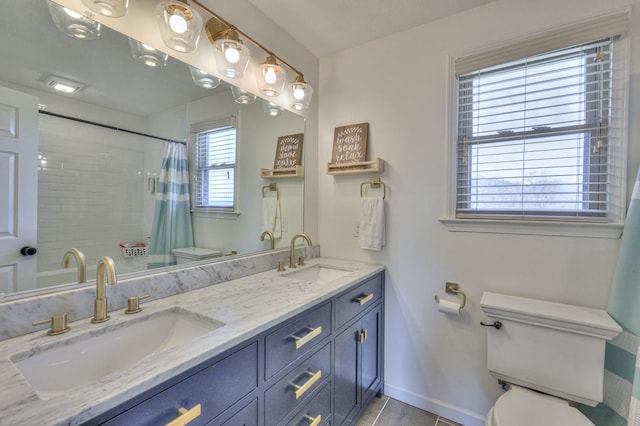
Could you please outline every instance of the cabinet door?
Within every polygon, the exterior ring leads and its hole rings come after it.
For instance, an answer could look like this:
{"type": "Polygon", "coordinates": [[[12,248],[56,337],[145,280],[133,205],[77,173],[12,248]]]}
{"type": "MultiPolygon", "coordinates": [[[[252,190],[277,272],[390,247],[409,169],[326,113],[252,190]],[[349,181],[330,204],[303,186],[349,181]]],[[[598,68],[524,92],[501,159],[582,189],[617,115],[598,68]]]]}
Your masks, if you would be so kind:
{"type": "Polygon", "coordinates": [[[362,396],[361,401],[365,403],[373,396],[381,380],[382,364],[381,314],[381,305],[363,317],[361,325],[361,330],[364,334],[364,338],[361,344],[361,381],[360,386],[362,390],[362,396]]]}
{"type": "Polygon", "coordinates": [[[335,384],[334,407],[334,416],[335,424],[339,426],[343,424],[359,408],[360,402],[358,388],[358,359],[359,345],[358,341],[360,333],[360,322],[357,322],[335,338],[335,368],[334,374],[335,384]]]}

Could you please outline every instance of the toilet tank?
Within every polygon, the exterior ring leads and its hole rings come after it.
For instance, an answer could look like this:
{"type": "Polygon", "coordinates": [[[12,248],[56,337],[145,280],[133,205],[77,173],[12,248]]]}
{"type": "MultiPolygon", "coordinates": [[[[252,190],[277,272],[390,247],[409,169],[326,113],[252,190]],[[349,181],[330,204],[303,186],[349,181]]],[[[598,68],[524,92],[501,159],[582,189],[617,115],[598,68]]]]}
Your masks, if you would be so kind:
{"type": "Polygon", "coordinates": [[[487,326],[487,362],[489,371],[499,379],[563,398],[593,406],[602,401],[604,366],[605,343],[623,330],[605,311],[601,310],[494,293],[484,292],[481,301],[481,306],[491,324],[498,320],[502,325],[501,329],[487,326]]]}

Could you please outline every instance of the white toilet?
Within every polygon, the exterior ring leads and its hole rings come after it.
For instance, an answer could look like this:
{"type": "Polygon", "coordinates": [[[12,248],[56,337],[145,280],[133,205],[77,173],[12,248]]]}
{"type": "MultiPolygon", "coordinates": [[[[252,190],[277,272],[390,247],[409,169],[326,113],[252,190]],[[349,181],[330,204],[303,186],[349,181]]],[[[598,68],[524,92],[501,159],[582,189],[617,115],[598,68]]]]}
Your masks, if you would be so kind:
{"type": "Polygon", "coordinates": [[[579,411],[568,403],[572,401],[594,406],[602,401],[604,368],[605,342],[619,334],[622,330],[606,311],[493,293],[484,292],[481,301],[481,306],[488,318],[487,324],[499,323],[500,327],[489,326],[487,332],[487,361],[490,374],[510,384],[510,390],[500,396],[486,417],[486,426],[568,426],[593,424],[579,411]]]}

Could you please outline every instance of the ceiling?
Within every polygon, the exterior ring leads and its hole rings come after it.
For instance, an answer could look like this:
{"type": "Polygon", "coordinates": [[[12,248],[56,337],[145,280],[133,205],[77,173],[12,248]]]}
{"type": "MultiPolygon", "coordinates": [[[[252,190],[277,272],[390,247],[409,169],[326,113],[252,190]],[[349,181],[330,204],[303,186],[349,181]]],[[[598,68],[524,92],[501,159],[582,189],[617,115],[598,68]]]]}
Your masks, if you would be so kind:
{"type": "Polygon", "coordinates": [[[319,58],[398,32],[489,3],[494,0],[248,0],[256,7],[303,45],[308,50],[319,58]]]}

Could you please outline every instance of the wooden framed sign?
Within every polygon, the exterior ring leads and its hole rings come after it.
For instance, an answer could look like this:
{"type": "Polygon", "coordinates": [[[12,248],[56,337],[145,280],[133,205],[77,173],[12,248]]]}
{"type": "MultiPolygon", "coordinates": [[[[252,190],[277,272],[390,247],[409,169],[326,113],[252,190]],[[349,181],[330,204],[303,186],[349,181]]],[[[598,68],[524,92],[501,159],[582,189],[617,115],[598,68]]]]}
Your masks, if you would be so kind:
{"type": "Polygon", "coordinates": [[[278,137],[273,170],[281,169],[292,168],[301,164],[302,147],[304,134],[297,134],[278,137]]]}
{"type": "Polygon", "coordinates": [[[362,123],[345,126],[335,128],[333,148],[331,162],[333,164],[356,163],[366,161],[366,152],[369,123],[362,123]]]}

